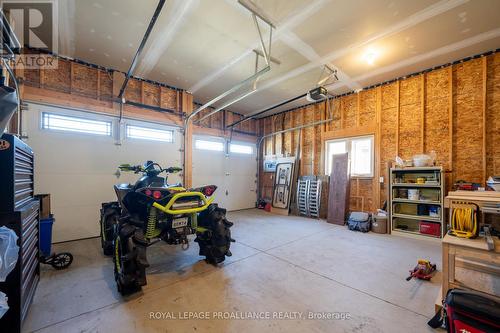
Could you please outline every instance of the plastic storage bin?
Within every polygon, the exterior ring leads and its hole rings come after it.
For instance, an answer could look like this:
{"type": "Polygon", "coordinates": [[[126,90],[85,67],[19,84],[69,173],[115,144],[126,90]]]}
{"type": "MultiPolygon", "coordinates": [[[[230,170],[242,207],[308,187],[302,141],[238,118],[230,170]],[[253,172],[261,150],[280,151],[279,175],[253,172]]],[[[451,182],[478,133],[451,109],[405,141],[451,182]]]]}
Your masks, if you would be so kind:
{"type": "Polygon", "coordinates": [[[441,229],[440,231],[441,226],[440,223],[429,222],[425,221],[421,221],[419,225],[419,229],[420,233],[434,236],[439,237],[441,236],[441,229]]]}
{"type": "Polygon", "coordinates": [[[40,252],[41,250],[43,256],[47,257],[50,256],[51,252],[52,234],[52,227],[55,219],[54,218],[52,214],[51,214],[49,218],[40,220],[40,252]]]}

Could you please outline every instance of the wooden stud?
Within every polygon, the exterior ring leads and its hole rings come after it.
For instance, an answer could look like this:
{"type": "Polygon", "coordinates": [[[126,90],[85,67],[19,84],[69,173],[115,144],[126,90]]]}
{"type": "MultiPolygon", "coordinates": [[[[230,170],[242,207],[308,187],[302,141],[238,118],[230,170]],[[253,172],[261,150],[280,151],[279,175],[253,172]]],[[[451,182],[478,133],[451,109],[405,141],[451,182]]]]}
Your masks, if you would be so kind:
{"type": "Polygon", "coordinates": [[[380,204],[380,185],[379,180],[381,175],[380,168],[381,158],[380,154],[381,130],[381,123],[382,101],[382,93],[381,86],[377,87],[376,108],[376,117],[375,115],[376,123],[376,129],[374,147],[375,148],[374,155],[374,175],[373,184],[374,202],[377,208],[380,204]]]}
{"type": "Polygon", "coordinates": [[[426,105],[425,106],[426,85],[426,75],[424,72],[421,76],[421,154],[425,153],[425,111],[426,105]]]}
{"type": "Polygon", "coordinates": [[[141,103],[144,104],[145,104],[145,98],[144,85],[144,81],[139,81],[141,82],[140,87],[141,99],[141,103]]]}
{"type": "Polygon", "coordinates": [[[451,182],[454,182],[453,159],[454,154],[453,147],[453,134],[454,130],[453,125],[453,72],[453,65],[448,67],[448,78],[449,84],[448,91],[449,125],[449,161],[450,171],[452,171],[451,176],[451,182]]]}
{"type": "Polygon", "coordinates": [[[482,59],[482,153],[483,175],[483,185],[486,186],[487,168],[487,161],[486,156],[487,158],[486,145],[486,127],[487,121],[486,123],[487,101],[487,58],[485,55],[482,59]]]}
{"type": "Polygon", "coordinates": [[[101,70],[99,69],[97,69],[97,83],[96,85],[97,93],[96,95],[98,100],[102,99],[101,98],[100,88],[101,74],[101,70]]]}
{"type": "Polygon", "coordinates": [[[356,127],[359,127],[360,125],[360,112],[361,98],[361,94],[359,91],[357,94],[356,92],[357,98],[356,116],[356,127]]]}
{"type": "Polygon", "coordinates": [[[400,106],[400,82],[398,79],[397,83],[396,88],[397,86],[397,97],[396,99],[397,103],[396,108],[397,106],[396,115],[396,124],[397,122],[396,131],[396,154],[399,155],[399,134],[400,130],[399,130],[400,106]]]}
{"type": "MultiPolygon", "coordinates": [[[[184,134],[184,143],[185,165],[183,165],[184,182],[184,186],[188,188],[192,186],[192,153],[193,155],[192,149],[193,127],[192,122],[190,122],[186,129],[186,131],[184,134]]],[[[193,110],[193,96],[185,92],[182,92],[182,111],[186,116],[190,114],[193,110]]]]}

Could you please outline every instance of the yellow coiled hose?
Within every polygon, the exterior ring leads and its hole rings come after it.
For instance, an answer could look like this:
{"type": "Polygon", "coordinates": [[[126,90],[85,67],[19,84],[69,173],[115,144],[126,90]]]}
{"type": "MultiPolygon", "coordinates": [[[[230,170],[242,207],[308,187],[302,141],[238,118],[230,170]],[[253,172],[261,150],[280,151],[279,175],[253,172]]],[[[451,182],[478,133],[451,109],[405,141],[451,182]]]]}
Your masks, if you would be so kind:
{"type": "Polygon", "coordinates": [[[454,208],[453,211],[451,225],[451,233],[459,237],[467,238],[471,238],[476,235],[478,226],[476,213],[474,209],[470,208],[454,208]]]}

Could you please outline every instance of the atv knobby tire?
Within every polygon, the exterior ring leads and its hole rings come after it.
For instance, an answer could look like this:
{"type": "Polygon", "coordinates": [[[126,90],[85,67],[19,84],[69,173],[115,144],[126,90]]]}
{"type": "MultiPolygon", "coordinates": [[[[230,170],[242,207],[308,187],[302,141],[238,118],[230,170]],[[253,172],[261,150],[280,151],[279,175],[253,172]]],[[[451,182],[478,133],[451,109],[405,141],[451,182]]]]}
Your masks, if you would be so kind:
{"type": "Polygon", "coordinates": [[[207,262],[214,265],[218,264],[224,261],[226,256],[231,256],[230,248],[230,244],[232,241],[230,228],[233,224],[226,219],[226,210],[217,206],[216,204],[212,204],[204,211],[199,214],[198,219],[198,226],[200,227],[195,240],[200,246],[199,255],[205,256],[207,262]]]}
{"type": "Polygon", "coordinates": [[[103,254],[107,256],[112,256],[114,251],[114,243],[116,228],[120,214],[120,210],[119,206],[117,202],[110,203],[102,204],[101,214],[100,225],[100,232],[101,246],[103,250],[103,254]]]}
{"type": "Polygon", "coordinates": [[[116,235],[114,243],[113,259],[115,280],[116,282],[118,291],[123,295],[127,295],[140,290],[142,285],[146,285],[145,270],[145,266],[140,264],[138,257],[137,250],[132,240],[132,236],[124,236],[122,232],[116,235]]]}

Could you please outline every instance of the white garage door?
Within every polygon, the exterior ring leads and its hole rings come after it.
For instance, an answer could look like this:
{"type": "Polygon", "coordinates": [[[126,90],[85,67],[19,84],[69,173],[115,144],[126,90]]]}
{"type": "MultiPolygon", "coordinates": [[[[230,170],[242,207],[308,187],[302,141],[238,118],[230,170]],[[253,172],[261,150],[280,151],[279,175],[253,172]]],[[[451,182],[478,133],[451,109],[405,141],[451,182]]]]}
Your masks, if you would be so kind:
{"type": "MultiPolygon", "coordinates": [[[[180,150],[182,138],[177,128],[162,126],[152,123],[139,122],[125,119],[120,126],[117,118],[62,108],[30,103],[28,111],[24,113],[23,125],[28,137],[26,141],[35,152],[35,193],[50,193],[52,210],[56,218],[53,234],[53,242],[99,236],[98,222],[101,203],[116,200],[113,185],[117,183],[134,183],[139,176],[132,173],[123,173],[119,179],[114,175],[120,163],[142,164],[147,160],[154,160],[162,166],[182,166],[180,150]],[[74,126],[81,126],[84,121],[88,121],[88,133],[69,131],[74,126]],[[162,141],[140,138],[144,134],[162,141]],[[122,132],[121,144],[117,139],[122,132]],[[49,128],[41,122],[45,114],[45,123],[49,128]],[[171,134],[173,142],[167,142],[171,134]],[[141,129],[148,129],[144,133],[141,129]]],[[[168,182],[175,183],[181,181],[178,175],[171,175],[168,182]]]]}
{"type": "Polygon", "coordinates": [[[234,142],[226,144],[225,140],[220,138],[201,136],[195,136],[193,140],[193,186],[212,184],[219,186],[216,192],[216,201],[221,206],[229,210],[237,210],[251,208],[255,207],[256,195],[256,150],[255,145],[241,142],[234,142]]]}

